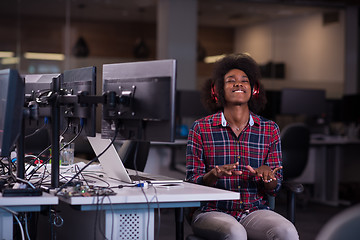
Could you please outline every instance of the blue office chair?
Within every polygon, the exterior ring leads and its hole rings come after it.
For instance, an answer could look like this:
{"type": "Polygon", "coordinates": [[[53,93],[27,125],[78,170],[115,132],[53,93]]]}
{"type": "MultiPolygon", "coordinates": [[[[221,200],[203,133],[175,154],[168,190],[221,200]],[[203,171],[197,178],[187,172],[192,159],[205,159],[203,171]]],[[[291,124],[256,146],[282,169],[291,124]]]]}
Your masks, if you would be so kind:
{"type": "Polygon", "coordinates": [[[337,214],[328,221],[322,228],[316,238],[316,240],[344,240],[342,239],[351,240],[355,240],[359,239],[360,235],[360,204],[357,204],[337,214]]]}

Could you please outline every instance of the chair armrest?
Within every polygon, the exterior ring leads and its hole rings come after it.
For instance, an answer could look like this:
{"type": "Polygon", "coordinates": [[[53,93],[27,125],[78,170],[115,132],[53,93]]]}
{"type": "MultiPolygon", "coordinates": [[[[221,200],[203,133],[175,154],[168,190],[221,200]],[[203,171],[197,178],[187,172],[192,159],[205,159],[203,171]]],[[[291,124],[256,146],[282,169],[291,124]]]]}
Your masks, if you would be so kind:
{"type": "Polygon", "coordinates": [[[304,191],[304,187],[301,183],[291,182],[283,182],[282,185],[285,189],[297,194],[300,193],[302,193],[304,191]]]}

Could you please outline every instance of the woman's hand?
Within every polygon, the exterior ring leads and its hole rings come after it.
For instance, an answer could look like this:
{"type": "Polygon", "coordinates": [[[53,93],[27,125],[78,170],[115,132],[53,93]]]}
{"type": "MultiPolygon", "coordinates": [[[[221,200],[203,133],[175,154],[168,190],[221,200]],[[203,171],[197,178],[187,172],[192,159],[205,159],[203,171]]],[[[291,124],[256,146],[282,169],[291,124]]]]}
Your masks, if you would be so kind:
{"type": "Polygon", "coordinates": [[[256,176],[261,178],[265,184],[265,188],[269,189],[273,189],[276,187],[277,183],[277,178],[275,177],[275,173],[281,169],[282,169],[282,166],[276,168],[272,170],[269,166],[265,165],[263,165],[256,169],[254,169],[249,165],[246,166],[246,167],[250,172],[253,176],[256,176]]]}
{"type": "Polygon", "coordinates": [[[215,166],[214,170],[213,168],[212,170],[214,175],[218,178],[224,176],[230,176],[235,174],[236,175],[241,175],[242,173],[242,171],[240,171],[236,170],[239,164],[240,163],[237,162],[233,164],[229,164],[220,166],[215,166]]]}
{"type": "Polygon", "coordinates": [[[215,166],[212,170],[205,174],[203,178],[205,184],[209,186],[213,186],[216,183],[217,179],[223,176],[241,175],[242,173],[242,171],[236,170],[239,164],[237,161],[236,163],[219,166],[215,166]]]}

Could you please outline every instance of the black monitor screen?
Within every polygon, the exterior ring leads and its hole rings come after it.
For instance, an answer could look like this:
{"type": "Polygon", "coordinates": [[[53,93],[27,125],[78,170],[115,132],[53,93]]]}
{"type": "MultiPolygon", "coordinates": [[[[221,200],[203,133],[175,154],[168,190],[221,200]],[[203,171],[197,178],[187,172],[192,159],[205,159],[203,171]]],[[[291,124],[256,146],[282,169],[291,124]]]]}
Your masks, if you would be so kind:
{"type": "Polygon", "coordinates": [[[21,128],[23,116],[24,96],[24,82],[16,70],[10,69],[5,70],[0,70],[0,149],[0,156],[5,157],[9,157],[15,143],[21,132],[21,128]]]}
{"type": "Polygon", "coordinates": [[[265,108],[260,112],[260,115],[268,119],[275,120],[278,114],[279,115],[280,114],[281,98],[281,91],[271,90],[266,90],[265,95],[266,93],[266,98],[267,100],[265,108]]]}
{"type": "Polygon", "coordinates": [[[42,94],[45,94],[51,91],[51,87],[52,79],[57,77],[61,74],[26,74],[28,75],[24,75],[25,83],[25,95],[29,96],[33,95],[36,97],[41,97],[42,94]]]}
{"type": "Polygon", "coordinates": [[[311,89],[293,89],[289,88],[282,90],[281,101],[281,114],[301,115],[312,116],[320,116],[326,113],[326,94],[325,90],[311,89]]]}
{"type": "Polygon", "coordinates": [[[110,93],[117,94],[112,105],[110,100],[103,107],[103,116],[101,132],[103,138],[113,138],[116,129],[118,129],[118,139],[124,139],[146,141],[163,141],[165,142],[174,141],[175,137],[175,96],[176,84],[175,80],[176,70],[176,60],[156,60],[156,61],[110,64],[103,66],[103,93],[107,95],[107,100],[112,98],[110,93]]]}
{"type": "Polygon", "coordinates": [[[343,96],[341,109],[342,111],[342,120],[347,123],[360,123],[360,94],[353,94],[351,95],[347,95],[343,96]]]}
{"type": "Polygon", "coordinates": [[[50,137],[49,130],[47,127],[47,123],[50,123],[51,112],[51,108],[49,104],[47,104],[47,98],[52,90],[52,84],[53,78],[57,78],[61,75],[59,73],[55,74],[28,74],[23,76],[25,81],[25,101],[28,106],[35,104],[37,110],[36,115],[31,115],[25,119],[24,123],[25,145],[25,154],[33,154],[37,155],[50,145],[50,137]]]}
{"type": "Polygon", "coordinates": [[[177,117],[184,118],[184,117],[195,118],[200,118],[209,115],[210,113],[204,106],[201,100],[201,92],[197,90],[177,90],[176,100],[176,113],[177,117]]]}
{"type": "Polygon", "coordinates": [[[36,122],[43,121],[44,117],[50,117],[51,113],[50,106],[47,102],[47,98],[49,94],[52,90],[52,86],[51,88],[53,78],[58,78],[61,74],[29,74],[23,76],[25,81],[25,101],[28,103],[32,101],[38,103],[38,117],[42,117],[36,122]]]}
{"type": "MultiPolygon", "coordinates": [[[[96,67],[84,67],[86,68],[81,68],[64,71],[63,78],[61,82],[61,90],[65,96],[78,95],[96,95],[96,67]]],[[[83,104],[72,103],[63,105],[61,108],[61,113],[64,118],[71,122],[71,126],[79,130],[81,124],[83,124],[84,129],[87,136],[95,136],[96,132],[96,106],[92,104],[83,104]]]]}

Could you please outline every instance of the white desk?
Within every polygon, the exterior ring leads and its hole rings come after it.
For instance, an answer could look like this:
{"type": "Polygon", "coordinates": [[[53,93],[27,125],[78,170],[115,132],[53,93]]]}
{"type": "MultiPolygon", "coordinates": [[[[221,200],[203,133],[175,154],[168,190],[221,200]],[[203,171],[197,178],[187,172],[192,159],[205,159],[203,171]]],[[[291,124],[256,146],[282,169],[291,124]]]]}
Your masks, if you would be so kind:
{"type": "MultiPolygon", "coordinates": [[[[222,190],[189,183],[184,183],[177,186],[165,187],[167,186],[156,186],[156,193],[153,187],[143,189],[147,197],[147,200],[139,187],[115,189],[116,195],[103,198],[101,210],[105,210],[105,234],[107,239],[132,239],[131,237],[135,237],[134,239],[154,239],[154,208],[175,208],[178,210],[177,233],[176,239],[183,239],[182,226],[183,223],[182,208],[187,207],[195,207],[200,206],[200,201],[239,199],[239,193],[222,190]]],[[[95,211],[100,207],[97,205],[98,197],[74,197],[68,198],[60,197],[60,200],[82,211],[95,211]]]]}
{"type": "Polygon", "coordinates": [[[314,196],[314,200],[327,204],[332,205],[337,205],[343,202],[339,200],[339,176],[341,168],[341,160],[343,156],[343,146],[353,144],[360,145],[360,139],[351,139],[344,137],[326,137],[322,139],[311,139],[311,146],[316,149],[315,173],[314,196]]]}
{"type": "MultiPolygon", "coordinates": [[[[33,196],[19,197],[4,197],[0,196],[0,207],[4,207],[17,212],[37,212],[41,211],[42,207],[46,206],[57,205],[58,203],[58,197],[45,193],[41,196],[37,196],[31,197],[33,196]]],[[[0,239],[8,240],[13,239],[13,217],[12,213],[0,208],[0,239]]]]}

